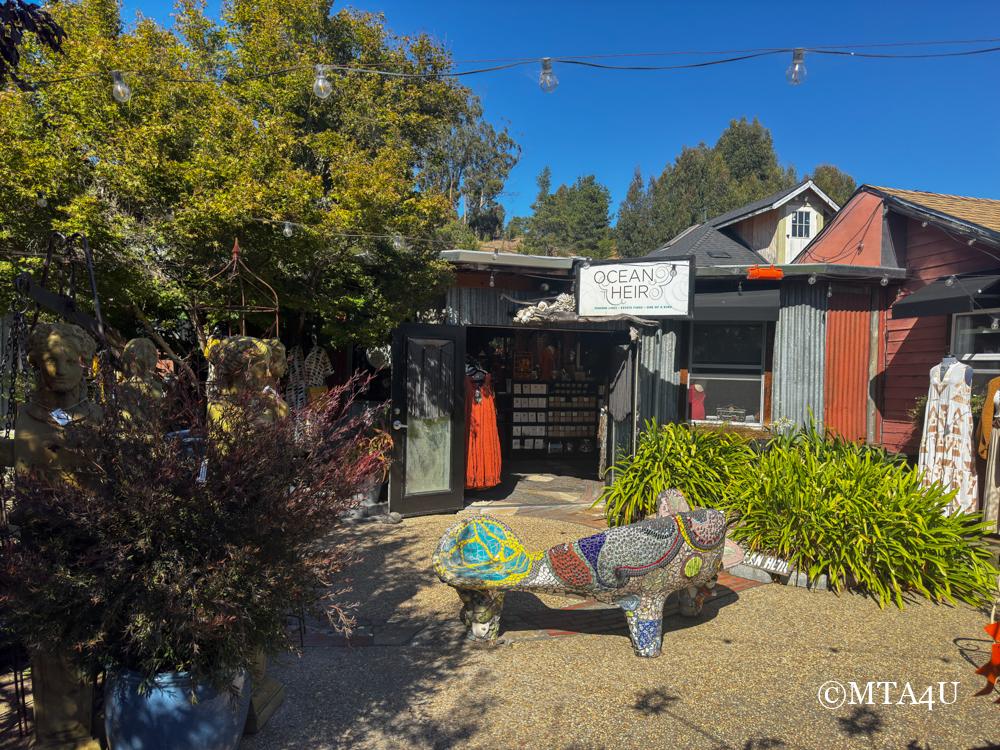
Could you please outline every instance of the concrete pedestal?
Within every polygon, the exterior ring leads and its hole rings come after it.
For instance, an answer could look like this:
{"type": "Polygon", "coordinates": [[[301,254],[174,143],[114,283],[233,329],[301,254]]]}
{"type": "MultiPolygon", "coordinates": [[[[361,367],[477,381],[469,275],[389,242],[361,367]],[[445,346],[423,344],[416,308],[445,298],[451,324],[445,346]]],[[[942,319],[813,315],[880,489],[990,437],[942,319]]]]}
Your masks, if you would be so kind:
{"type": "Polygon", "coordinates": [[[261,653],[251,671],[253,682],[251,701],[246,723],[243,734],[251,735],[260,731],[284,700],[285,696],[285,690],[283,684],[266,675],[267,657],[261,653]]]}
{"type": "Polygon", "coordinates": [[[91,683],[61,655],[49,653],[34,652],[31,656],[32,693],[34,709],[34,747],[38,750],[100,750],[100,743],[92,737],[93,692],[91,683]]]}

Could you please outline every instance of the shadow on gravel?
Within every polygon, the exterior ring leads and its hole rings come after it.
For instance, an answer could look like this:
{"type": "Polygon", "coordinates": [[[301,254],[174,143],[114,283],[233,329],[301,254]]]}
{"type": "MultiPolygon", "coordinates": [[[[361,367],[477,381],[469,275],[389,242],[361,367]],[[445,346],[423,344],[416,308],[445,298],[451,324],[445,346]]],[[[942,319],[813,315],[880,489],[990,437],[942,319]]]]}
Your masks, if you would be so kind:
{"type": "MultiPolygon", "coordinates": [[[[301,658],[290,656],[276,658],[268,671],[286,686],[286,701],[257,736],[244,738],[240,750],[260,750],[276,748],[339,748],[368,746],[449,748],[473,740],[479,731],[486,706],[471,695],[459,711],[450,713],[446,721],[431,719],[424,706],[433,700],[443,684],[469,659],[469,651],[463,649],[455,637],[459,602],[456,596],[454,622],[430,622],[414,641],[402,647],[388,646],[341,647],[305,645],[301,658]]],[[[391,612],[434,579],[431,571],[407,558],[405,539],[378,534],[378,526],[371,526],[372,533],[358,535],[358,561],[352,566],[356,579],[348,598],[363,603],[362,611],[391,612]]]]}

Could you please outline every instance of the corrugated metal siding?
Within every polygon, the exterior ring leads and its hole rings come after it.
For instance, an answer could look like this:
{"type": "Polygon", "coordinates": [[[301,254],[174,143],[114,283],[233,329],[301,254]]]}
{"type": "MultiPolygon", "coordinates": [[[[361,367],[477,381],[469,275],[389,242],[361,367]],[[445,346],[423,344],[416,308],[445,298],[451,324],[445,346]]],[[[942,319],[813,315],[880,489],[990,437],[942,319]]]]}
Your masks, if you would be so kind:
{"type": "Polygon", "coordinates": [[[808,424],[811,415],[821,427],[824,413],[824,389],[826,284],[809,285],[803,282],[785,282],[781,289],[779,319],[776,326],[773,366],[772,421],[786,418],[799,425],[808,424]]]}
{"type": "Polygon", "coordinates": [[[825,427],[852,441],[865,441],[867,436],[867,405],[868,401],[872,303],[871,290],[866,287],[835,286],[833,297],[829,299],[826,320],[826,335],[824,409],[825,427]]]}
{"type": "Polygon", "coordinates": [[[677,359],[677,344],[680,323],[672,321],[666,321],[658,329],[644,328],[640,334],[639,381],[639,421],[640,427],[646,420],[654,418],[660,423],[673,422],[678,420],[678,398],[680,383],[680,375],[677,359]]]}
{"type": "Polygon", "coordinates": [[[520,300],[533,300],[538,298],[538,293],[521,290],[514,290],[490,288],[474,288],[453,286],[448,289],[446,297],[446,307],[449,313],[449,322],[460,325],[491,326],[511,326],[513,322],[513,315],[520,307],[514,303],[503,299],[501,295],[520,300]]]}

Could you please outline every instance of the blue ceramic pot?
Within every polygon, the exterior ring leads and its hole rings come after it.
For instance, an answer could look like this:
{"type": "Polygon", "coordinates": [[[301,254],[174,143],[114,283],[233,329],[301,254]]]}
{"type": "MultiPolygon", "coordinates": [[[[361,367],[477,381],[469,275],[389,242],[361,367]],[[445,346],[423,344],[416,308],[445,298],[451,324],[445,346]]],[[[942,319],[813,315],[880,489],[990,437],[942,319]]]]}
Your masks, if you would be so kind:
{"type": "Polygon", "coordinates": [[[240,741],[246,720],[251,694],[251,678],[245,673],[233,680],[231,691],[220,692],[209,686],[195,683],[186,673],[168,673],[158,676],[144,693],[138,692],[143,679],[137,672],[124,671],[107,674],[105,693],[105,727],[110,750],[234,750],[240,741]],[[191,702],[192,692],[197,699],[191,702]]]}

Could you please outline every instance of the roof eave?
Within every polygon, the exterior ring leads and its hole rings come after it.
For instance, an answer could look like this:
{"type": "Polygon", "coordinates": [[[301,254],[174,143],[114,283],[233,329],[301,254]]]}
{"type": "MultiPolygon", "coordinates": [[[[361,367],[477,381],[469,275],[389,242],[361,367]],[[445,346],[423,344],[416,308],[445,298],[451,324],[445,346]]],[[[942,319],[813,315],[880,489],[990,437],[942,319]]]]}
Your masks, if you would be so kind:
{"type": "Polygon", "coordinates": [[[970,221],[903,199],[874,187],[866,185],[865,190],[880,197],[887,206],[901,214],[934,224],[946,231],[952,231],[974,240],[981,240],[995,247],[1000,247],[1000,233],[970,221]]]}

